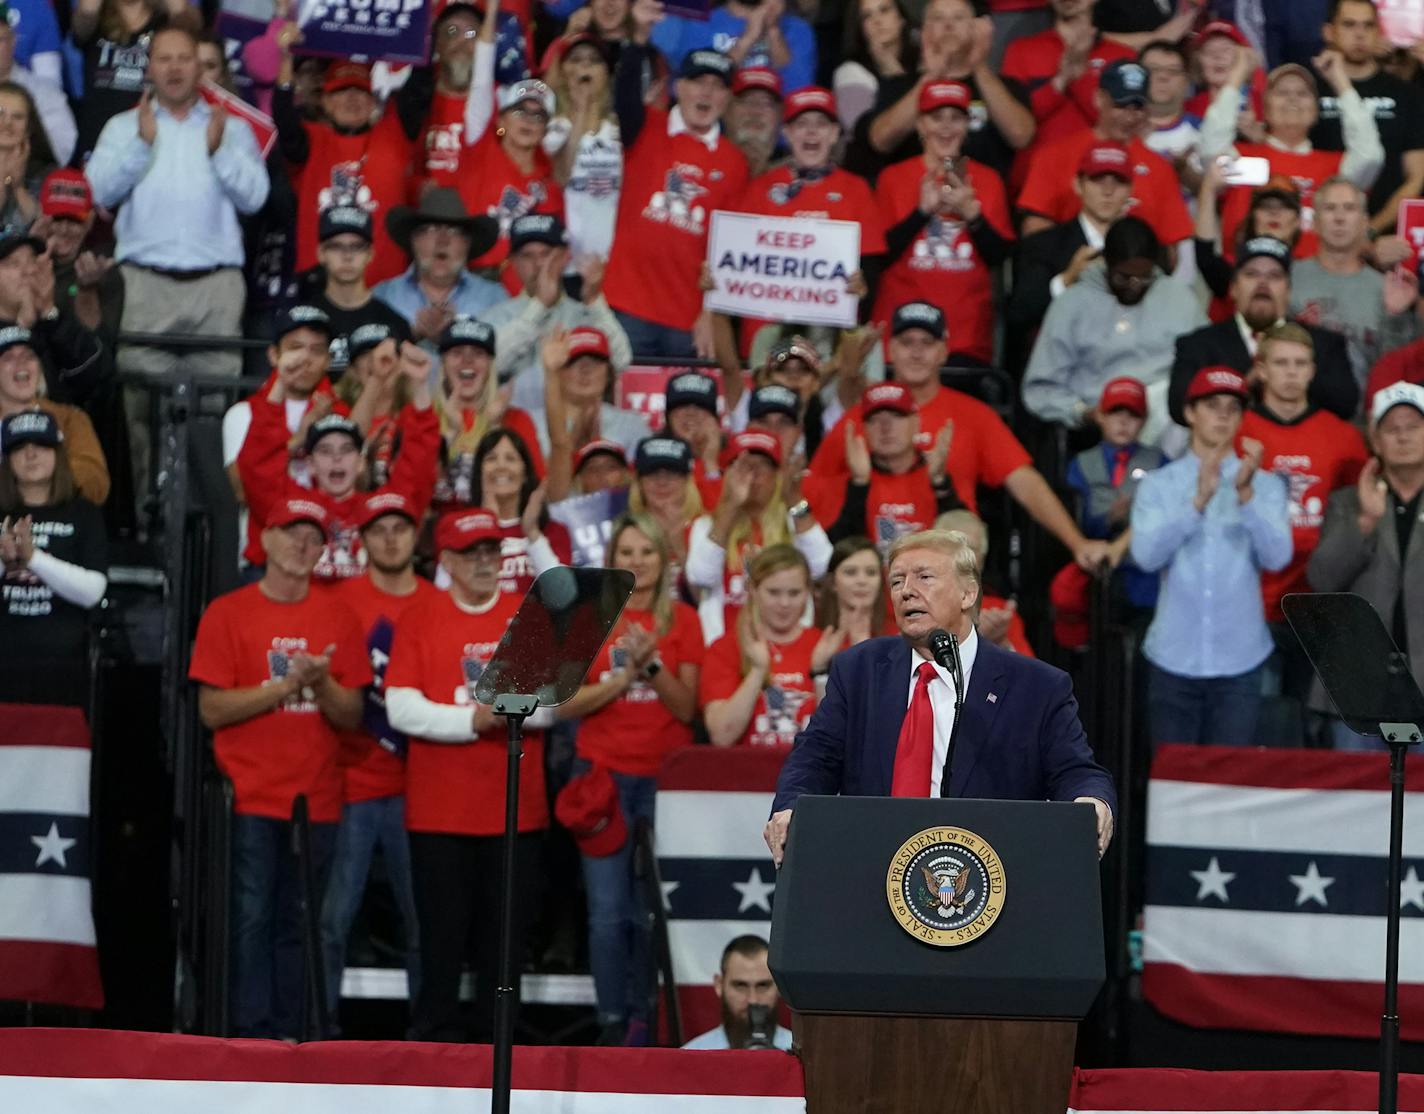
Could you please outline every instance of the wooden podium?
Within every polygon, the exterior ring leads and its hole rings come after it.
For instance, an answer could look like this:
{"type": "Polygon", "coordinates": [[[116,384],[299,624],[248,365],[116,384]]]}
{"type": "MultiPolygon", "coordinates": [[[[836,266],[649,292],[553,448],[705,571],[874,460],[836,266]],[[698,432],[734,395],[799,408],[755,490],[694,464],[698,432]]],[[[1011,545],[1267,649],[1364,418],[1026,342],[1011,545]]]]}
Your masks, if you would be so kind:
{"type": "Polygon", "coordinates": [[[980,800],[802,797],[796,806],[773,911],[770,966],[795,1017],[796,1042],[804,1064],[808,1114],[863,1114],[940,1108],[958,1114],[1061,1114],[1067,1107],[1078,1021],[1086,1014],[1106,976],[1094,815],[1090,805],[980,800]]]}

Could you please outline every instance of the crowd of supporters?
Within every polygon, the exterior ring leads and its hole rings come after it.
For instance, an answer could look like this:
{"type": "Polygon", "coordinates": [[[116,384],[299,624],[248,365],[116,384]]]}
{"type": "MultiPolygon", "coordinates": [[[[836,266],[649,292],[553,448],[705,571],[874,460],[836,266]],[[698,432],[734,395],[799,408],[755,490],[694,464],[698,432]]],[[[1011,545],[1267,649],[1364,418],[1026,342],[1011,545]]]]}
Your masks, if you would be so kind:
{"type": "MultiPolygon", "coordinates": [[[[189,669],[222,772],[234,783],[234,1027],[239,1034],[296,1036],[302,984],[296,877],[284,836],[296,795],[308,798],[331,1003],[374,854],[383,858],[406,938],[414,1037],[487,1035],[504,797],[503,724],[473,695],[481,672],[535,575],[590,558],[634,575],[633,598],[574,699],[529,720],[518,826],[520,875],[537,879],[555,826],[578,843],[588,904],[588,946],[605,1040],[645,1043],[650,999],[646,898],[633,879],[633,831],[652,816],[656,771],[673,747],[791,745],[841,649],[892,630],[881,558],[897,537],[941,523],[970,536],[983,564],[991,537],[979,504],[996,491],[1066,552],[1058,572],[980,599],[979,634],[1014,650],[1068,660],[1088,642],[1089,592],[1100,577],[1142,640],[1151,709],[1144,742],[1258,742],[1263,701],[1294,699],[1299,745],[1367,747],[1335,718],[1282,616],[1288,592],[1352,590],[1369,597],[1424,678],[1413,531],[1424,483],[1424,338],[1417,239],[1395,234],[1402,203],[1424,195],[1424,54],[1388,44],[1371,0],[1298,0],[1261,25],[1211,0],[1181,0],[1176,10],[1118,0],[724,0],[703,20],[665,13],[659,0],[458,0],[433,7],[428,65],[367,64],[306,54],[289,0],[233,6],[270,23],[241,47],[214,32],[218,13],[180,0],[13,0],[0,12],[0,549],[0,698],[82,703],[88,612],[104,598],[110,530],[156,531],[151,389],[188,372],[237,380],[245,364],[233,337],[262,338],[266,381],[222,415],[222,458],[243,513],[242,589],[212,601],[198,628],[189,669]],[[709,218],[714,211],[858,222],[861,260],[846,284],[862,310],[856,328],[724,316],[705,307],[709,218]],[[1013,398],[980,399],[944,367],[1006,371],[1013,398]],[[619,386],[635,362],[677,369],[635,402],[619,386]],[[265,154],[257,126],[214,90],[240,91],[276,123],[265,154]],[[604,511],[591,547],[563,510],[589,498],[604,511]],[[459,1006],[464,961],[481,973],[473,1029],[459,1006]]],[[[528,889],[515,923],[538,917],[539,888],[528,889]]]]}

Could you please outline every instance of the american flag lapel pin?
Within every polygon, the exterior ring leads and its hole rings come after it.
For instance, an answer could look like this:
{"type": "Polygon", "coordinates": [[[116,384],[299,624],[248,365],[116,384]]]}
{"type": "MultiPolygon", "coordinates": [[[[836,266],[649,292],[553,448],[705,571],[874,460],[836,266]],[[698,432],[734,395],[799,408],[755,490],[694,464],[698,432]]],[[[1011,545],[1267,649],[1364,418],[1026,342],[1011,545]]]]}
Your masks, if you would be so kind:
{"type": "Polygon", "coordinates": [[[987,694],[986,699],[989,703],[996,703],[998,698],[996,694],[991,692],[987,694]]]}

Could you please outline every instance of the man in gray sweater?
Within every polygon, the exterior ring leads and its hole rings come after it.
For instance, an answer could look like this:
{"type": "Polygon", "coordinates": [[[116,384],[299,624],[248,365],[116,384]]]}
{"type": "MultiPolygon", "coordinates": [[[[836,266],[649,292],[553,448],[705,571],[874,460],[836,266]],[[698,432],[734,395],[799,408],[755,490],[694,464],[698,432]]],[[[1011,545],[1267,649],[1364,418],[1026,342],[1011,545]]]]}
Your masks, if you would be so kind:
{"type": "Polygon", "coordinates": [[[1315,229],[1320,244],[1316,256],[1297,262],[1292,269],[1290,311],[1292,319],[1337,331],[1345,337],[1352,371],[1362,386],[1371,367],[1382,354],[1412,341],[1422,332],[1415,309],[1419,285],[1412,275],[1392,270],[1383,274],[1363,262],[1368,243],[1368,215],[1365,191],[1345,177],[1334,177],[1321,184],[1314,197],[1315,229]]]}

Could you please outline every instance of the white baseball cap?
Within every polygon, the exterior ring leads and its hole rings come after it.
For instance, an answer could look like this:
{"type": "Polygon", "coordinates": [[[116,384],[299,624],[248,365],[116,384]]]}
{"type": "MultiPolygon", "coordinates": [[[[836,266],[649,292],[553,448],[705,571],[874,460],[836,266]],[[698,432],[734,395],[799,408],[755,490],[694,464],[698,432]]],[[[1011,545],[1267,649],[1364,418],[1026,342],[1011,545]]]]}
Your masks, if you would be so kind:
{"type": "Polygon", "coordinates": [[[1371,403],[1371,422],[1377,424],[1388,411],[1399,405],[1409,405],[1424,416],[1424,386],[1406,382],[1397,382],[1376,392],[1371,403]]]}

